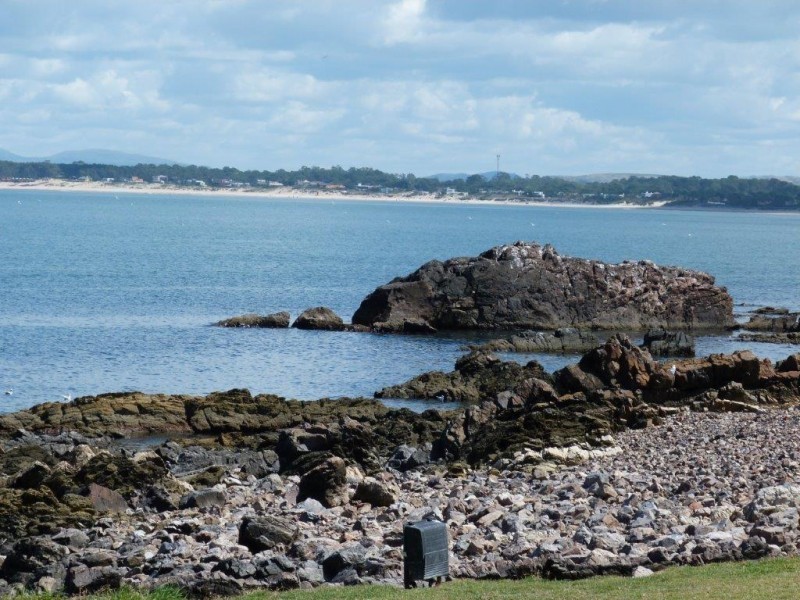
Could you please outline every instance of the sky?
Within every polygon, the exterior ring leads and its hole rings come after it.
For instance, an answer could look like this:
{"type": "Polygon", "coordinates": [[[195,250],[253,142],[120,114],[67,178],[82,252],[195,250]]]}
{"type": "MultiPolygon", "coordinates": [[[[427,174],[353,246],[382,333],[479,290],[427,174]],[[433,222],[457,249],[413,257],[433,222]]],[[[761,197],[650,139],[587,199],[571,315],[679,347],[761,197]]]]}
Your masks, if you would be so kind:
{"type": "Polygon", "coordinates": [[[524,175],[571,175],[612,172],[706,176],[800,175],[800,2],[793,0],[190,0],[115,2],[105,0],[0,0],[0,148],[26,156],[42,156],[68,150],[99,148],[168,158],[177,162],[246,169],[293,169],[303,165],[372,167],[395,173],[481,172],[494,170],[499,153],[501,170],[524,175]]]}

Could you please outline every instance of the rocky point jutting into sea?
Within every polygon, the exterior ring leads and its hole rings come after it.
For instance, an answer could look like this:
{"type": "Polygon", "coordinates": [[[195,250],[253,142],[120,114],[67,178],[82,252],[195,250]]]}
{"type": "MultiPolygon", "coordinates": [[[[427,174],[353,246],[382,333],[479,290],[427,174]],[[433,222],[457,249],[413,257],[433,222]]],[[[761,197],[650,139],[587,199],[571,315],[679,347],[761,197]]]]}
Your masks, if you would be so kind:
{"type": "Polygon", "coordinates": [[[473,406],[445,412],[392,410],[370,399],[299,402],[237,390],[200,397],[112,394],[44,405],[0,417],[2,487],[0,491],[0,587],[5,594],[18,587],[85,593],[105,587],[175,584],[197,595],[224,594],[259,587],[282,589],[331,583],[402,582],[402,523],[431,515],[446,522],[451,539],[452,574],[457,577],[517,577],[528,574],[571,578],[606,573],[641,573],[671,565],[797,554],[800,537],[797,514],[800,503],[800,414],[793,409],[800,398],[800,354],[774,365],[745,352],[660,364],[623,336],[613,336],[577,363],[550,375],[535,364],[506,364],[489,354],[474,353],[459,361],[453,373],[427,375],[403,387],[424,398],[442,393],[474,402],[473,406]],[[129,440],[150,435],[151,448],[129,440]]]}
{"type": "MultiPolygon", "coordinates": [[[[607,573],[644,574],[669,566],[800,553],[800,353],[774,364],[747,351],[659,362],[624,335],[610,331],[607,341],[595,345],[577,362],[551,373],[534,361],[521,365],[479,349],[462,356],[451,372],[430,372],[374,393],[378,397],[430,399],[431,411],[392,410],[376,399],[358,398],[301,402],[239,389],[202,396],[119,393],[44,404],[0,417],[0,595],[23,589],[83,594],[127,584],[147,588],[171,583],[197,596],[230,594],[257,588],[280,589],[366,582],[402,585],[402,525],[430,516],[444,521],[449,531],[451,575],[472,578],[519,577],[532,574],[555,578],[575,578],[607,573]]],[[[366,321],[371,328],[404,331],[467,325],[477,327],[592,325],[597,328],[637,325],[692,329],[729,326],[732,321],[730,297],[707,275],[645,263],[607,265],[558,257],[551,249],[520,244],[491,250],[479,258],[430,263],[412,276],[380,288],[361,306],[385,306],[366,321]]],[[[339,330],[344,324],[322,307],[309,310],[298,326],[339,330]]],[[[264,322],[252,316],[228,324],[235,326],[287,326],[286,315],[264,322]]]]}

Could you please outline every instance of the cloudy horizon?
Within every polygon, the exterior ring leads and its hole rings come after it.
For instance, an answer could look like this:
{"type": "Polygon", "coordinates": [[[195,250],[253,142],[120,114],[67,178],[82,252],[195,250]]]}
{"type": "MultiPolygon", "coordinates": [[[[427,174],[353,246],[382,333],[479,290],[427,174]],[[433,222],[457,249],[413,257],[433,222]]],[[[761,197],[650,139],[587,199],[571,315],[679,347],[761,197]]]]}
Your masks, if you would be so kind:
{"type": "Polygon", "coordinates": [[[97,0],[69,3],[46,0],[6,0],[0,7],[0,147],[20,155],[42,156],[86,147],[165,157],[178,162],[246,169],[293,169],[303,165],[372,167],[394,173],[481,172],[493,170],[499,153],[503,170],[520,174],[561,175],[612,172],[720,176],[799,175],[800,167],[800,4],[779,0],[755,3],[738,0],[674,1],[596,0],[466,2],[459,0],[331,1],[178,0],[171,2],[108,3],[97,0]]]}

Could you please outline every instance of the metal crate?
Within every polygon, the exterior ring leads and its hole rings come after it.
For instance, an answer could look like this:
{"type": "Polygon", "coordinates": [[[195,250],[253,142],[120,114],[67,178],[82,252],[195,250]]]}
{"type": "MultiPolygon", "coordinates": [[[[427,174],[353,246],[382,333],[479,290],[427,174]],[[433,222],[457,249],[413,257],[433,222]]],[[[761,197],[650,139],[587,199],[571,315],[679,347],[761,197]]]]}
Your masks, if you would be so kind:
{"type": "Polygon", "coordinates": [[[406,587],[413,586],[415,580],[428,580],[449,575],[449,538],[446,524],[432,519],[405,525],[403,538],[404,546],[404,579],[406,587]]]}

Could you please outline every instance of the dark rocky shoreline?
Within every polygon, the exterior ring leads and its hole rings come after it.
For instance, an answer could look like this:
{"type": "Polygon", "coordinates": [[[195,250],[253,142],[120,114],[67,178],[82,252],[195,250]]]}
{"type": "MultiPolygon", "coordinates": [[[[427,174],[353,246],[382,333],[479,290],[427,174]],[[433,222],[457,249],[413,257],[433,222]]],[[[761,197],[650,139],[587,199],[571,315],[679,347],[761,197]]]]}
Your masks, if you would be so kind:
{"type": "Polygon", "coordinates": [[[294,401],[237,390],[200,397],[111,393],[0,416],[0,556],[0,592],[19,588],[87,593],[104,587],[178,585],[195,595],[232,593],[259,587],[274,589],[372,581],[399,585],[402,577],[402,523],[432,515],[448,523],[455,577],[515,577],[527,574],[569,578],[705,562],[797,553],[800,461],[800,420],[793,408],[800,399],[800,354],[775,365],[744,352],[660,364],[623,336],[613,336],[575,364],[550,374],[534,363],[522,367],[477,351],[462,358],[451,374],[423,375],[405,386],[418,396],[460,398],[474,403],[462,410],[416,412],[391,410],[372,399],[294,401]],[[171,439],[151,448],[136,449],[120,440],[159,433],[171,439]]]}
{"type": "MultiPolygon", "coordinates": [[[[238,389],[201,396],[116,393],[40,405],[0,417],[0,596],[26,590],[84,595],[104,588],[174,585],[197,597],[220,596],[260,588],[275,590],[367,582],[402,584],[402,526],[428,516],[447,523],[453,576],[475,578],[519,577],[534,574],[557,579],[611,573],[644,575],[669,565],[800,554],[800,353],[774,364],[747,351],[657,362],[648,351],[617,332],[601,343],[585,330],[657,330],[645,342],[658,354],[688,353],[691,339],[684,331],[734,327],[731,297],[707,274],[642,262],[613,265],[559,256],[551,247],[520,243],[491,249],[476,258],[435,261],[370,293],[349,324],[324,306],[305,310],[291,326],[301,329],[420,333],[457,328],[491,330],[528,327],[539,330],[482,346],[460,358],[451,372],[430,372],[376,392],[376,397],[429,399],[433,408],[420,413],[389,408],[376,399],[356,398],[304,402],[238,389]],[[537,363],[504,362],[488,351],[507,347],[586,352],[579,361],[550,374],[537,363]]],[[[288,327],[292,316],[285,312],[262,316],[251,313],[216,323],[225,327],[288,327]]],[[[788,312],[756,314],[751,329],[784,335],[798,322],[788,312]]]]}

